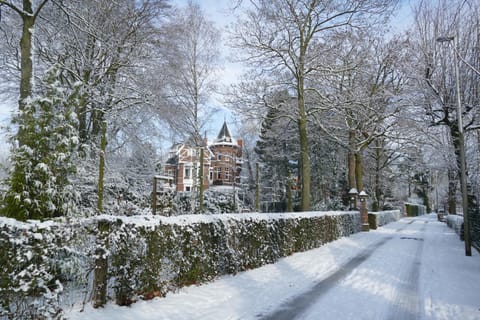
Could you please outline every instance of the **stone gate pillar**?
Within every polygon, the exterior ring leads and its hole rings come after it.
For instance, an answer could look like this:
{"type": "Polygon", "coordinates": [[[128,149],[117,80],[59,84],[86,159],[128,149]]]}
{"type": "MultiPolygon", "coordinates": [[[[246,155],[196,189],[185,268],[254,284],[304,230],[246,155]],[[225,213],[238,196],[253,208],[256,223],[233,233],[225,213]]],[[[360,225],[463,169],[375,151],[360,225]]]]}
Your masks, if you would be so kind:
{"type": "Polygon", "coordinates": [[[359,194],[360,204],[360,210],[362,227],[362,231],[369,231],[368,214],[368,212],[366,206],[366,200],[368,196],[366,192],[362,190],[359,194]]]}

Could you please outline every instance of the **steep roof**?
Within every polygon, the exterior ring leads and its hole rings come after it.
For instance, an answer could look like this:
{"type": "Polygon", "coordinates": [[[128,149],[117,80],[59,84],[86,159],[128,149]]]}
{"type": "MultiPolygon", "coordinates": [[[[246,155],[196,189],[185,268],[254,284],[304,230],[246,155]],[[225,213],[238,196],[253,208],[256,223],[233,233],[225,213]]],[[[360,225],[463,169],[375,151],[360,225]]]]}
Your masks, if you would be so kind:
{"type": "Polygon", "coordinates": [[[230,129],[229,131],[226,121],[224,121],[223,125],[217,137],[217,140],[220,140],[226,138],[232,138],[230,133],[230,129]]]}
{"type": "Polygon", "coordinates": [[[216,138],[213,142],[213,145],[236,145],[236,140],[232,138],[230,131],[227,125],[226,121],[225,120],[220,131],[216,138]]]}

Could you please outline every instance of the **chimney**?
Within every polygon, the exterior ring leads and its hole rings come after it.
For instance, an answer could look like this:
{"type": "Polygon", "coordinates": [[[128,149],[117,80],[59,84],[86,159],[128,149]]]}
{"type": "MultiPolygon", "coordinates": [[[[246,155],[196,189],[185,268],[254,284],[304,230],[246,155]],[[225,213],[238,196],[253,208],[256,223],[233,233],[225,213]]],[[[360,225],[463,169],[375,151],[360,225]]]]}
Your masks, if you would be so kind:
{"type": "Polygon", "coordinates": [[[208,142],[207,133],[205,130],[204,134],[203,143],[206,148],[208,146],[208,142]]]}

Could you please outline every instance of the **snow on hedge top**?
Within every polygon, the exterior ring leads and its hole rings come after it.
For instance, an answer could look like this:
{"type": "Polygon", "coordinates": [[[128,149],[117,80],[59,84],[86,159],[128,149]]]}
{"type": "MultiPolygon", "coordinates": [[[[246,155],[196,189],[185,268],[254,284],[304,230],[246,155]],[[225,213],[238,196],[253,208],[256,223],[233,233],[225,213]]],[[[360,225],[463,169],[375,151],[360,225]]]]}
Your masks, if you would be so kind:
{"type": "Polygon", "coordinates": [[[391,214],[395,214],[400,213],[400,210],[385,210],[387,211],[371,212],[369,210],[368,214],[379,215],[391,214]]]}
{"type": "Polygon", "coordinates": [[[244,220],[257,221],[264,220],[266,221],[288,219],[307,218],[326,216],[350,215],[354,214],[359,215],[359,212],[355,211],[338,211],[320,212],[315,212],[282,213],[252,213],[230,214],[217,214],[201,215],[197,214],[173,216],[170,217],[153,215],[131,216],[130,217],[122,216],[100,215],[93,218],[93,219],[98,220],[104,219],[106,220],[115,221],[119,219],[124,223],[139,226],[150,226],[152,227],[161,224],[171,224],[184,226],[187,225],[202,223],[210,223],[220,221],[226,222],[229,221],[246,221],[244,220]]]}
{"type": "MultiPolygon", "coordinates": [[[[266,221],[288,219],[309,218],[327,216],[352,215],[359,215],[359,211],[330,211],[326,212],[314,211],[309,212],[283,213],[252,213],[230,214],[215,214],[201,215],[197,214],[173,216],[169,217],[165,216],[153,215],[123,216],[105,215],[105,214],[87,218],[80,219],[76,221],[72,221],[74,224],[82,221],[88,224],[99,220],[116,221],[120,220],[126,224],[147,227],[153,227],[162,224],[180,225],[182,226],[194,224],[205,223],[235,221],[243,221],[247,220],[254,221],[266,221]]],[[[62,224],[60,219],[54,221],[50,220],[42,222],[37,220],[29,220],[25,222],[18,221],[12,218],[0,217],[0,227],[6,226],[5,225],[19,229],[30,229],[34,228],[43,229],[48,229],[53,226],[62,224]]]]}
{"type": "Polygon", "coordinates": [[[13,227],[17,229],[36,229],[34,228],[43,229],[48,229],[53,226],[57,225],[58,227],[59,223],[59,222],[51,220],[47,220],[42,222],[38,220],[27,220],[27,222],[18,221],[18,220],[11,218],[4,217],[0,216],[0,227],[9,226],[9,227],[13,227]]]}

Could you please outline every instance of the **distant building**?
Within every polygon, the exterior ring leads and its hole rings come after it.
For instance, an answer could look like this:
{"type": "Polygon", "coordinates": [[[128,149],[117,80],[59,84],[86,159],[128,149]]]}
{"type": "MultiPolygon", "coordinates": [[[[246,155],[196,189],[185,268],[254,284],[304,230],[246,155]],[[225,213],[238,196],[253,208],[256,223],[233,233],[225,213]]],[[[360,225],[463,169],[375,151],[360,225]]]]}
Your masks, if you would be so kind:
{"type": "Polygon", "coordinates": [[[225,121],[216,139],[210,145],[207,139],[204,140],[202,146],[196,147],[188,143],[178,144],[174,145],[170,151],[164,169],[165,176],[172,177],[175,191],[193,191],[197,183],[200,172],[200,150],[202,147],[204,151],[203,168],[204,176],[203,183],[205,190],[211,186],[234,186],[240,183],[240,176],[242,164],[242,154],[243,140],[233,138],[225,121]]]}

